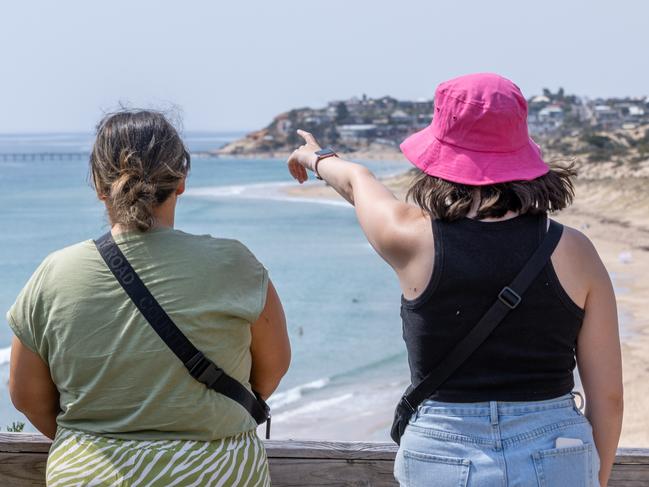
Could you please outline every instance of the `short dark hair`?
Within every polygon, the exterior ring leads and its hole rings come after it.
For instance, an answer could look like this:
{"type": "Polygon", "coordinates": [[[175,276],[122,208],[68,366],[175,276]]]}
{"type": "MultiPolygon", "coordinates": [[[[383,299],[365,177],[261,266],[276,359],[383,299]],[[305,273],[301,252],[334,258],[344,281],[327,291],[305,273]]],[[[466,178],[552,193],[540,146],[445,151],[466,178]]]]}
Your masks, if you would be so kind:
{"type": "Polygon", "coordinates": [[[407,199],[415,203],[434,218],[449,221],[466,217],[473,205],[475,197],[479,198],[476,219],[503,217],[508,211],[514,211],[520,214],[537,214],[562,210],[572,203],[574,196],[574,185],[572,179],[577,174],[573,163],[551,163],[549,173],[529,181],[515,181],[482,186],[473,186],[451,182],[417,170],[414,179],[407,192],[407,199]],[[479,196],[477,196],[475,189],[479,189],[479,196]]]}

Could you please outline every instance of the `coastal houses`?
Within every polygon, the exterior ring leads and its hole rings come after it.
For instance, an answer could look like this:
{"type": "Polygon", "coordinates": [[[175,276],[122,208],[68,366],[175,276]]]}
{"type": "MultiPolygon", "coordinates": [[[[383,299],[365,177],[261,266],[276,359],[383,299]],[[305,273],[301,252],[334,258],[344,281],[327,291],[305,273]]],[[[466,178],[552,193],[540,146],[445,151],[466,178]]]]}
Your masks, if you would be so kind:
{"type": "MultiPolygon", "coordinates": [[[[410,134],[429,125],[433,116],[434,101],[430,99],[410,100],[401,100],[388,96],[373,99],[365,94],[348,99],[331,101],[324,108],[303,108],[290,110],[277,116],[268,126],[222,148],[219,152],[223,154],[244,154],[254,152],[285,151],[299,143],[295,130],[301,127],[315,134],[323,144],[336,146],[339,150],[354,151],[376,144],[395,147],[410,134]]],[[[607,98],[591,99],[568,94],[560,87],[555,93],[545,88],[542,94],[533,96],[528,100],[528,122],[531,135],[543,141],[550,141],[570,137],[579,137],[591,141],[600,140],[591,136],[599,131],[631,130],[649,125],[649,97],[607,98]]],[[[640,133],[639,140],[644,140],[640,133]]]]}

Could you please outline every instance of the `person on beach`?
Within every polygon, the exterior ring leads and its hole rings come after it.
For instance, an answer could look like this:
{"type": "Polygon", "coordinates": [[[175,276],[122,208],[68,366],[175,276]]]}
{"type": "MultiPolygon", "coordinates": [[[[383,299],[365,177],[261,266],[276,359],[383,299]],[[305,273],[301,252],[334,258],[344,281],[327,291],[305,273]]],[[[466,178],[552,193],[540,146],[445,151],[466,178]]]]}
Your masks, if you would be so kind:
{"type": "MultiPolygon", "coordinates": [[[[264,446],[256,433],[257,422],[242,405],[195,380],[141,314],[107,266],[91,239],[49,254],[34,273],[7,315],[15,336],[12,343],[9,386],[12,402],[40,432],[53,440],[46,473],[48,486],[87,485],[201,485],[271,485],[264,446]]],[[[173,229],[177,199],[184,191],[191,158],[176,130],[160,112],[126,110],[106,116],[99,124],[90,159],[90,173],[98,196],[106,206],[113,240],[166,313],[197,348],[249,391],[253,390],[264,400],[275,390],[290,364],[290,348],[282,305],[265,268],[245,246],[239,241],[192,234],[173,229]]]]}
{"type": "Polygon", "coordinates": [[[527,102],[514,82],[494,74],[473,74],[443,82],[435,91],[433,124],[405,140],[400,149],[417,170],[407,195],[412,203],[400,201],[364,166],[340,159],[331,148],[322,149],[311,133],[298,131],[306,143],[294,151],[287,162],[291,175],[302,184],[311,170],[354,206],[359,223],[372,247],[394,270],[402,288],[401,313],[412,383],[416,387],[475,326],[499,295],[510,311],[478,348],[410,415],[395,462],[395,477],[402,486],[606,486],[610,474],[621,429],[623,406],[621,359],[615,298],[609,276],[591,242],[580,232],[566,226],[551,257],[523,295],[519,307],[515,295],[502,296],[502,291],[528,262],[552,228],[562,228],[546,215],[569,206],[574,196],[572,167],[545,164],[540,149],[527,134],[527,102]],[[585,416],[575,401],[573,371],[577,362],[586,401],[585,416]]]}

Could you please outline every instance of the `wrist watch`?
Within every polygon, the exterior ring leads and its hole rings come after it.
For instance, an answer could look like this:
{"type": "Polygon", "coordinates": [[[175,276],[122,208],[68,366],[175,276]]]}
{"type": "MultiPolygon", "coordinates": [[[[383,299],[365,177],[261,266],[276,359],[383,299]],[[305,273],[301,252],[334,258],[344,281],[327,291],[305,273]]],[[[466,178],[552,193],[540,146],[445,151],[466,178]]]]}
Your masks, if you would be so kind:
{"type": "Polygon", "coordinates": [[[337,156],[337,154],[331,147],[327,147],[319,150],[315,152],[316,158],[317,156],[314,166],[314,173],[317,179],[322,180],[323,178],[319,176],[318,169],[318,165],[321,160],[326,158],[331,157],[337,156]]]}

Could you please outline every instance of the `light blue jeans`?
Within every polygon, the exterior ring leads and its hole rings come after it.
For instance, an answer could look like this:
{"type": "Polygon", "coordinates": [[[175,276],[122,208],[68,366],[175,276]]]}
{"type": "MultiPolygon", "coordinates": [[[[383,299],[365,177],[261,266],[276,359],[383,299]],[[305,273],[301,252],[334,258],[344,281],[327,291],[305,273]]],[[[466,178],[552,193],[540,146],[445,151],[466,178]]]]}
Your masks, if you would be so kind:
{"type": "Polygon", "coordinates": [[[564,487],[598,487],[599,458],[594,444],[591,425],[574,403],[573,395],[569,394],[552,400],[528,402],[448,403],[426,400],[414,414],[402,438],[395,462],[394,474],[401,486],[416,487],[496,487],[564,487]],[[572,443],[584,443],[576,446],[556,447],[557,438],[570,438],[572,443]]]}

